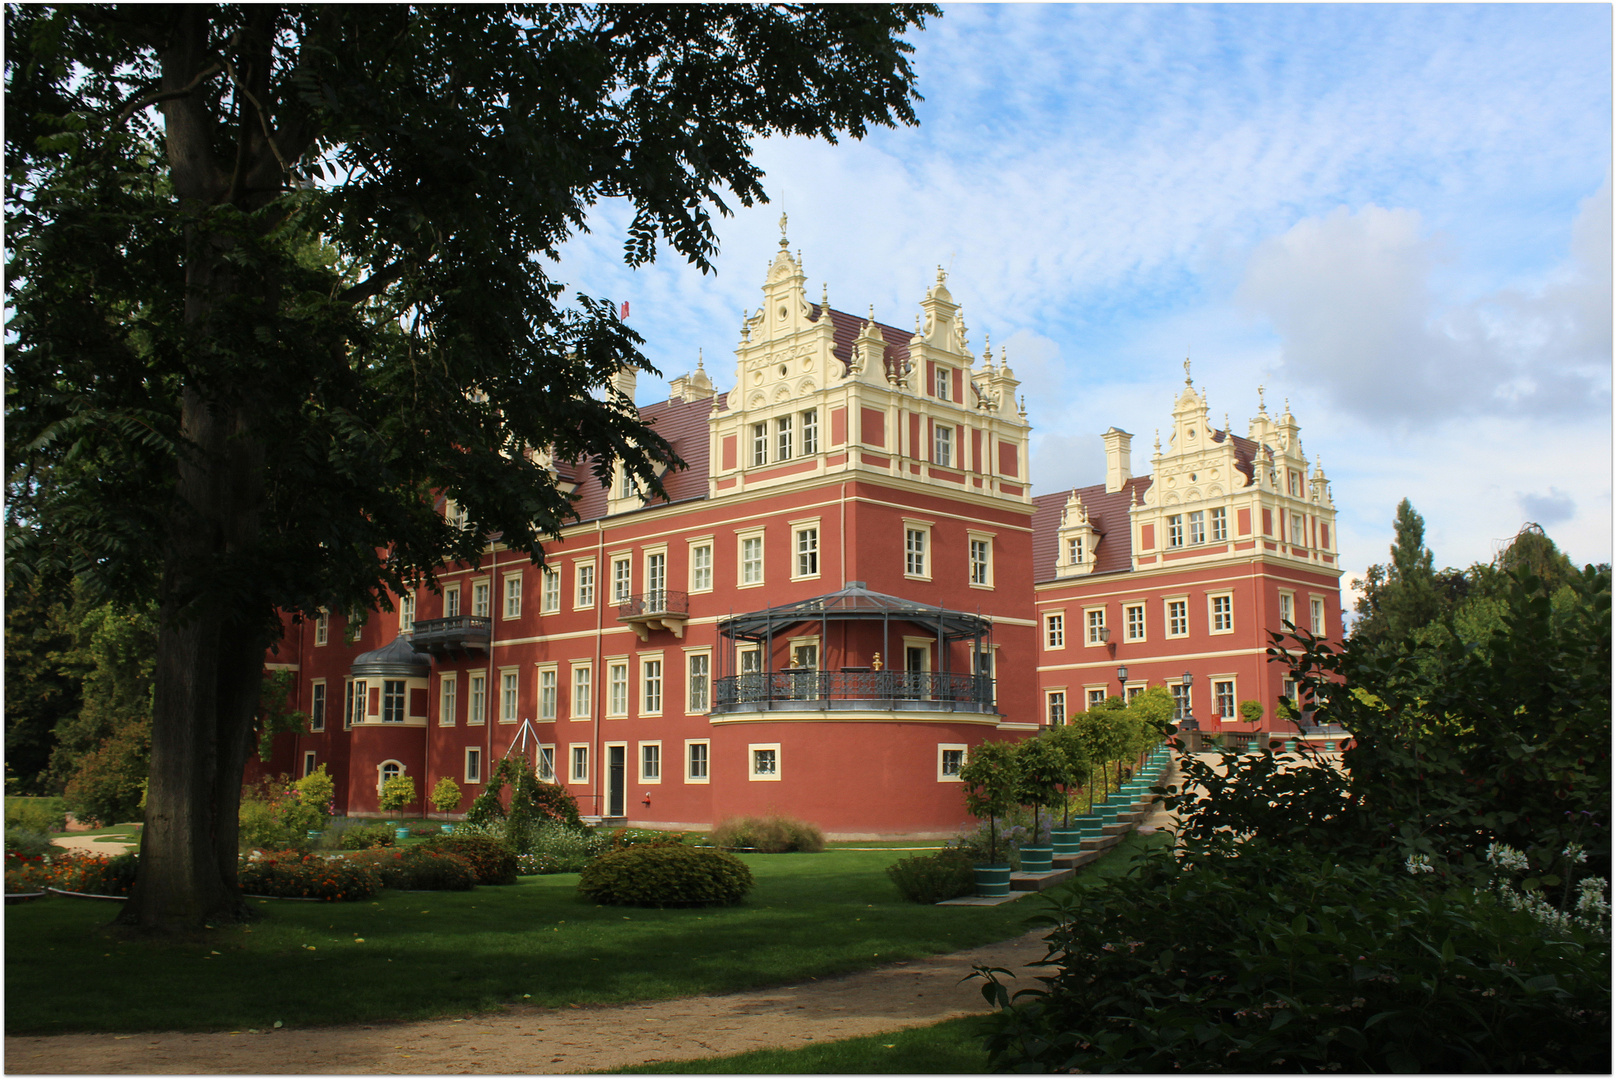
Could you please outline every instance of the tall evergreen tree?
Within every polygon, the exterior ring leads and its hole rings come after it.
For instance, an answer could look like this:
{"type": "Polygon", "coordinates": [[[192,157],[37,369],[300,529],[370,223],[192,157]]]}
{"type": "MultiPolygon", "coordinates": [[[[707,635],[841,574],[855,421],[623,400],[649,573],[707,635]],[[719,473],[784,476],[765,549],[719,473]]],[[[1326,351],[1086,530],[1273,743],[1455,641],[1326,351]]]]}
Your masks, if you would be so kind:
{"type": "Polygon", "coordinates": [[[1381,646],[1408,639],[1415,631],[1444,615],[1464,592],[1463,576],[1446,570],[1439,574],[1433,569],[1433,554],[1424,542],[1424,521],[1406,497],[1397,506],[1389,564],[1370,566],[1364,578],[1352,582],[1360,595],[1354,606],[1358,616],[1352,632],[1353,639],[1367,646],[1381,646]]]}

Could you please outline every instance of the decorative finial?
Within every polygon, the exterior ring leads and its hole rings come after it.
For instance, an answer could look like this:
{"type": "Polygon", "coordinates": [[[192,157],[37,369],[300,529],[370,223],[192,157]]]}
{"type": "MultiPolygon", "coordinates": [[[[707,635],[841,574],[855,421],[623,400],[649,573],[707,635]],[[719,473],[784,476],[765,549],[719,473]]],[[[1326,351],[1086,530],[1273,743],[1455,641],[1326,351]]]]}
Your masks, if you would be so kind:
{"type": "Polygon", "coordinates": [[[781,237],[779,243],[780,248],[783,250],[788,248],[787,229],[788,220],[786,212],[782,212],[779,222],[781,237]]]}
{"type": "Polygon", "coordinates": [[[1000,365],[1001,370],[1007,367],[1007,347],[1001,344],[1000,365]]]}
{"type": "Polygon", "coordinates": [[[703,370],[704,360],[703,351],[699,346],[698,351],[698,371],[703,370]]]}
{"type": "Polygon", "coordinates": [[[1160,435],[1159,427],[1155,431],[1155,451],[1159,456],[1161,448],[1160,435]]]}
{"type": "Polygon", "coordinates": [[[1259,399],[1259,413],[1265,414],[1266,409],[1264,397],[1265,387],[1260,383],[1258,387],[1259,399]]]}
{"type": "Polygon", "coordinates": [[[946,273],[942,265],[940,263],[937,267],[937,274],[936,279],[938,285],[942,285],[945,283],[946,273]]]}
{"type": "Polygon", "coordinates": [[[1191,361],[1187,356],[1183,365],[1185,373],[1185,383],[1187,387],[1191,386],[1191,377],[1190,373],[1191,369],[1191,361]]]}
{"type": "Polygon", "coordinates": [[[922,332],[921,320],[921,316],[918,312],[915,317],[915,335],[920,336],[922,332]]]}
{"type": "Polygon", "coordinates": [[[1285,415],[1290,415],[1291,411],[1288,395],[1284,400],[1284,411],[1285,415]]]}
{"type": "Polygon", "coordinates": [[[1226,410],[1225,417],[1224,433],[1226,438],[1232,434],[1232,429],[1230,425],[1229,413],[1226,410]]]}
{"type": "Polygon", "coordinates": [[[828,283],[822,282],[822,304],[821,302],[822,313],[828,311],[828,283]]]}

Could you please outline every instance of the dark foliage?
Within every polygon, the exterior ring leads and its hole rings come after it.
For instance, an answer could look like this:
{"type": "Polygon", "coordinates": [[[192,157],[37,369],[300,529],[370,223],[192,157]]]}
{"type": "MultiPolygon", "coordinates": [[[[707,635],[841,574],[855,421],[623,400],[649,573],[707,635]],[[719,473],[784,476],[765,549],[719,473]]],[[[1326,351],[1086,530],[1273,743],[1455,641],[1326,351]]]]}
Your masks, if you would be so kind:
{"type": "Polygon", "coordinates": [[[419,847],[430,851],[451,853],[465,859],[472,867],[479,885],[507,885],[516,883],[518,868],[515,853],[497,840],[480,837],[446,835],[425,840],[419,847]]]}
{"type": "Polygon", "coordinates": [[[738,904],[753,887],[753,878],[745,864],[733,855],[715,851],[701,851],[677,844],[639,845],[602,855],[581,872],[578,887],[582,894],[598,903],[646,907],[720,906],[738,904]]]}
{"type": "Polygon", "coordinates": [[[903,858],[886,869],[888,875],[905,898],[916,903],[931,904],[969,894],[976,888],[971,854],[955,846],[934,853],[903,858]]]}

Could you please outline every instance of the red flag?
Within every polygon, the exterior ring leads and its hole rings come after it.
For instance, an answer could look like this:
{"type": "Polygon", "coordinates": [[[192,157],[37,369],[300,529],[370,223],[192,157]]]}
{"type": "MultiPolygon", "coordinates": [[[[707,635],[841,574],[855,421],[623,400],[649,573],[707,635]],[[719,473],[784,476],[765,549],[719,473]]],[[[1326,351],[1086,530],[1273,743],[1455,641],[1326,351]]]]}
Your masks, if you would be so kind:
{"type": "Polygon", "coordinates": [[[630,309],[629,302],[625,301],[621,305],[620,320],[626,320],[629,316],[630,309]]]}

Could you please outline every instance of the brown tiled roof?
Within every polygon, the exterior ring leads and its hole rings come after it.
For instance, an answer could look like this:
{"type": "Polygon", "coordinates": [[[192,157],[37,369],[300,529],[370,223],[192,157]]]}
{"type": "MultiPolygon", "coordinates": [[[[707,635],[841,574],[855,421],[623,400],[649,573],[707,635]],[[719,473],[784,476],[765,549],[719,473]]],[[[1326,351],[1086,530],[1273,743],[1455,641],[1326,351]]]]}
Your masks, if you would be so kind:
{"type": "MultiPolygon", "coordinates": [[[[1130,478],[1118,492],[1107,493],[1103,484],[1077,488],[1078,495],[1088,510],[1091,524],[1101,537],[1096,549],[1095,574],[1101,574],[1131,570],[1131,534],[1129,511],[1136,491],[1141,498],[1152,482],[1152,476],[1130,478]]],[[[1034,497],[1032,549],[1034,580],[1039,582],[1054,579],[1058,555],[1057,536],[1062,512],[1071,493],[1069,489],[1034,497]]]]}
{"type": "MultiPolygon", "coordinates": [[[[831,308],[830,312],[833,331],[833,355],[846,366],[851,363],[854,342],[868,317],[854,315],[831,308]]],[[[877,322],[876,326],[886,346],[884,358],[887,370],[900,370],[910,357],[909,345],[913,332],[877,322]]],[[[820,318],[821,305],[811,305],[811,318],[816,321],[820,318]]]]}
{"type": "MultiPolygon", "coordinates": [[[[687,467],[681,470],[669,470],[661,476],[669,503],[707,497],[709,475],[709,417],[712,411],[726,396],[720,393],[714,398],[692,401],[668,400],[639,408],[640,416],[668,441],[687,467]]],[[[558,465],[558,472],[575,479],[579,484],[576,507],[581,521],[591,521],[607,513],[607,493],[592,472],[592,462],[586,461],[564,466],[558,465]]]]}

